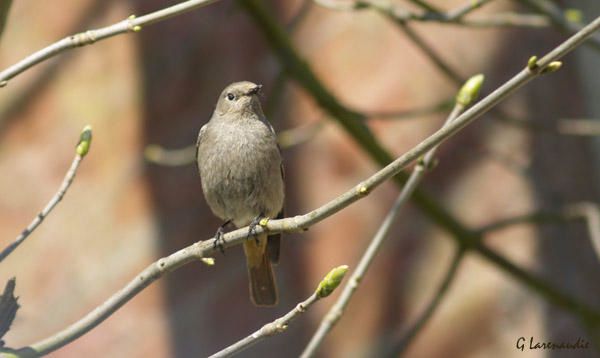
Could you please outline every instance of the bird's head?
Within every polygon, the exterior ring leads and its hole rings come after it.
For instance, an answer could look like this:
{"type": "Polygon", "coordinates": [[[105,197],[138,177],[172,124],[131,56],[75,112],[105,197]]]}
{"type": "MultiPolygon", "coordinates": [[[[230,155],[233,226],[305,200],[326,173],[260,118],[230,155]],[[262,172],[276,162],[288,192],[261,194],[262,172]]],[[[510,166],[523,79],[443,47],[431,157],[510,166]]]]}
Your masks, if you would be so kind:
{"type": "Polygon", "coordinates": [[[243,115],[252,114],[262,114],[262,110],[260,105],[260,101],[258,97],[262,85],[246,81],[233,83],[226,87],[222,92],[218,100],[216,108],[216,112],[221,115],[230,114],[239,114],[243,115]]]}

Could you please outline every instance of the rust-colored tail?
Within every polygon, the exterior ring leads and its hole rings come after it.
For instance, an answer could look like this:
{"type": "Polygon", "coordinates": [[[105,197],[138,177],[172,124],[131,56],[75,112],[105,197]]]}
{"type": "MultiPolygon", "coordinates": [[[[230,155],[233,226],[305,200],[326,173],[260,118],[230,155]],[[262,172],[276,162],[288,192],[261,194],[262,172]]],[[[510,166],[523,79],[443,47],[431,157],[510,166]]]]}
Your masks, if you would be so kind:
{"type": "Polygon", "coordinates": [[[272,306],[277,304],[278,298],[277,289],[270,259],[266,250],[267,240],[266,235],[261,235],[258,239],[258,241],[252,238],[244,242],[244,251],[246,256],[248,273],[249,277],[250,295],[253,303],[258,306],[272,306]]]}

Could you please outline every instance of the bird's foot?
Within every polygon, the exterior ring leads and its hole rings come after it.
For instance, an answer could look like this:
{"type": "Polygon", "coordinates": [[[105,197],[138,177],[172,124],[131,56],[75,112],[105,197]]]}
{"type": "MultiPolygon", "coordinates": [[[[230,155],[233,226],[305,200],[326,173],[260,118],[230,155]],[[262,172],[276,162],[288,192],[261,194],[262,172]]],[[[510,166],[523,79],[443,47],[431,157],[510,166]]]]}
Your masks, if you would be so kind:
{"type": "Polygon", "coordinates": [[[223,244],[224,242],[223,235],[224,237],[225,228],[231,221],[232,220],[228,220],[218,228],[215,235],[215,240],[213,244],[213,249],[217,249],[224,255],[225,253],[223,244]]]}
{"type": "MultiPolygon", "coordinates": [[[[262,218],[263,220],[263,215],[261,212],[261,214],[254,218],[250,224],[249,223],[249,228],[247,237],[246,238],[247,240],[256,233],[256,227],[260,225],[262,218]]],[[[254,236],[255,241],[257,245],[259,245],[259,241],[257,236],[254,236]]]]}

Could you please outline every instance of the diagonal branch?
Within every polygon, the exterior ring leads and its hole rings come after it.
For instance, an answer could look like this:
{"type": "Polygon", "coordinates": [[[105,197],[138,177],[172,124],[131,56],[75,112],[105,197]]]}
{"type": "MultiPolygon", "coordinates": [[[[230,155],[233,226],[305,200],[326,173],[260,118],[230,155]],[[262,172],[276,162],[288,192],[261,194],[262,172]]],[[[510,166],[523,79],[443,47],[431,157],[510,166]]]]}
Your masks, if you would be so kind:
{"type": "MultiPolygon", "coordinates": [[[[564,32],[571,35],[581,29],[581,26],[569,21],[562,10],[555,4],[547,0],[518,0],[522,3],[534,10],[548,17],[552,23],[564,32]]],[[[592,48],[597,51],[600,51],[600,38],[596,37],[591,37],[587,43],[588,47],[592,48]]]]}
{"type": "Polygon", "coordinates": [[[349,267],[344,265],[333,269],[327,275],[321,282],[315,292],[307,299],[299,304],[292,310],[285,315],[265,325],[260,329],[250,335],[231,345],[209,357],[210,358],[220,358],[232,356],[244,350],[254,344],[269,337],[282,332],[286,330],[290,322],[298,316],[306,311],[317,301],[330,295],[337,287],[341,282],[349,267]]]}
{"type": "Polygon", "coordinates": [[[394,357],[403,356],[406,350],[431,318],[439,306],[453,281],[455,277],[461,262],[464,257],[465,252],[464,248],[457,248],[450,265],[434,296],[425,309],[415,322],[403,335],[398,341],[394,343],[390,349],[390,352],[385,356],[394,357]]]}
{"type": "Polygon", "coordinates": [[[16,240],[5,248],[0,254],[0,263],[17,248],[21,244],[26,240],[29,236],[42,222],[63,198],[72,183],[81,162],[88,152],[90,147],[92,134],[90,126],[86,126],[80,135],[80,139],[76,149],[76,154],[68,171],[67,172],[59,189],[44,208],[21,233],[17,236],[16,240]]]}
{"type": "MultiPolygon", "coordinates": [[[[375,256],[384,242],[393,223],[396,219],[401,209],[408,200],[424,176],[427,169],[432,167],[437,146],[430,149],[419,163],[414,168],[406,184],[400,193],[360,260],[357,268],[353,273],[338,299],[323,319],[316,332],[300,357],[306,358],[314,356],[317,350],[327,335],[337,323],[342,316],[351,299],[370,266],[375,256]]],[[[483,80],[483,75],[473,77],[461,90],[454,107],[447,119],[445,125],[451,124],[477,96],[483,80]],[[466,95],[460,95],[464,92],[471,92],[466,95]]]]}
{"type": "Polygon", "coordinates": [[[526,27],[546,27],[552,24],[546,15],[532,14],[514,13],[510,12],[506,13],[497,13],[483,17],[473,18],[465,18],[467,14],[471,12],[485,4],[488,0],[476,0],[463,6],[447,12],[436,11],[423,11],[419,13],[407,10],[396,4],[384,1],[368,0],[341,1],[335,0],[313,0],[316,4],[328,9],[338,11],[349,11],[367,9],[371,9],[379,12],[391,18],[395,21],[404,23],[413,22],[436,22],[442,24],[454,25],[480,28],[506,26],[513,27],[521,26],[526,27]]]}
{"type": "Polygon", "coordinates": [[[217,1],[218,0],[189,0],[139,17],[133,15],[126,19],[108,26],[94,30],[90,30],[66,37],[32,54],[19,62],[0,72],[0,87],[5,87],[9,80],[33,66],[68,50],[92,44],[98,41],[121,34],[141,31],[142,26],[150,25],[167,19],[174,16],[179,15],[197,8],[205,6],[217,1]]]}
{"type": "Polygon", "coordinates": [[[597,203],[589,202],[582,202],[571,204],[559,210],[552,211],[548,210],[542,211],[537,211],[503,219],[484,226],[477,230],[478,234],[484,236],[498,230],[515,225],[529,223],[541,224],[552,223],[564,223],[569,221],[582,220],[585,222],[595,254],[600,260],[600,208],[597,203]]]}

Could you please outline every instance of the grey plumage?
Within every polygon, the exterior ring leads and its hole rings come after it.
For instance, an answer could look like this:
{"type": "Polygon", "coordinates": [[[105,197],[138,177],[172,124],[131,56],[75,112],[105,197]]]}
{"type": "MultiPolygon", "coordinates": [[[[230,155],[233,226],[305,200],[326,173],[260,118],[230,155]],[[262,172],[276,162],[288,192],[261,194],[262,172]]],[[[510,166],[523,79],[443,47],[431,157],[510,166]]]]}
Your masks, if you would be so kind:
{"type": "MultiPolygon", "coordinates": [[[[197,143],[197,160],[205,199],[215,215],[225,221],[230,220],[237,228],[249,225],[258,217],[274,218],[282,211],[284,196],[282,161],[275,132],[263,114],[257,94],[261,86],[245,81],[231,84],[222,91],[211,119],[200,130],[197,143]]],[[[270,259],[279,257],[279,237],[274,235],[268,238],[263,235],[256,240],[250,240],[244,244],[250,281],[251,296],[257,305],[274,305],[278,299],[270,259]]]]}

